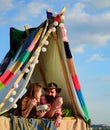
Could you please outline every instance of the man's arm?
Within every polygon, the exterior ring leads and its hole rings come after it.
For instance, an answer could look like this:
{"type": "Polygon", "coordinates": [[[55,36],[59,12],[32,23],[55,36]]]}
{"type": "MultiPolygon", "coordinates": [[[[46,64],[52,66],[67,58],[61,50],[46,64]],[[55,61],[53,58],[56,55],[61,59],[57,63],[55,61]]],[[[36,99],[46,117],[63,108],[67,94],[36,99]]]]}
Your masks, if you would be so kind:
{"type": "Polygon", "coordinates": [[[54,122],[54,125],[56,128],[60,126],[61,124],[62,118],[61,114],[56,114],[56,116],[55,114],[56,118],[54,122]]]}

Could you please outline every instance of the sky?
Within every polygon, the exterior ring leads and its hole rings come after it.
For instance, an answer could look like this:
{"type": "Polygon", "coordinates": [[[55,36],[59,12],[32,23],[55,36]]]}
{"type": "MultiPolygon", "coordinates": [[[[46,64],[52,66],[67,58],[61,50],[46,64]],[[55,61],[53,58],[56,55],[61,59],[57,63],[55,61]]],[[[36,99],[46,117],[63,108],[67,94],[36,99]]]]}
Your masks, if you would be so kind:
{"type": "Polygon", "coordinates": [[[110,70],[109,65],[110,67],[110,0],[0,0],[0,57],[0,63],[3,58],[8,51],[10,42],[9,35],[9,31],[10,27],[14,27],[20,30],[24,30],[24,26],[27,25],[31,27],[39,26],[41,22],[43,22],[46,18],[46,11],[49,7],[52,12],[59,13],[64,6],[66,6],[66,10],[64,14],[65,18],[65,25],[71,49],[72,54],[74,58],[74,62],[76,70],[82,90],[83,95],[89,112],[91,118],[92,124],[105,124],[110,125],[110,70]]]}

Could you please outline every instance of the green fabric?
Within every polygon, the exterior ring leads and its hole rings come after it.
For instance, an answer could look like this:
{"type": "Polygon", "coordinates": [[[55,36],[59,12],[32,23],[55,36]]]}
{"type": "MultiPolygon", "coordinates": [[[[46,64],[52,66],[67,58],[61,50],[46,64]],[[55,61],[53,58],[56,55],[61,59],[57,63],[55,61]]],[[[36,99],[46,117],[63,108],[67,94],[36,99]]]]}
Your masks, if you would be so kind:
{"type": "Polygon", "coordinates": [[[64,108],[62,110],[62,116],[65,117],[70,117],[74,115],[73,110],[72,109],[64,108]]]}
{"type": "Polygon", "coordinates": [[[10,49],[12,56],[13,60],[14,59],[18,51],[21,46],[22,45],[23,45],[27,36],[25,31],[22,31],[12,27],[10,29],[10,49]]]}
{"type": "MultiPolygon", "coordinates": [[[[10,49],[12,56],[13,60],[14,59],[21,46],[23,47],[24,46],[26,41],[28,37],[26,31],[24,31],[17,29],[13,27],[11,27],[10,30],[10,49]]],[[[29,28],[28,30],[29,34],[30,34],[37,29],[38,30],[39,29],[42,24],[38,27],[38,29],[36,28],[29,28]]]]}
{"type": "Polygon", "coordinates": [[[30,52],[29,51],[25,51],[20,57],[18,60],[19,61],[23,63],[27,60],[30,54],[30,52]]]}
{"type": "Polygon", "coordinates": [[[87,121],[90,120],[90,119],[86,106],[83,106],[84,114],[87,116],[85,118],[87,121]]]}
{"type": "Polygon", "coordinates": [[[1,90],[4,86],[4,85],[1,81],[0,83],[0,88],[1,90]]]}

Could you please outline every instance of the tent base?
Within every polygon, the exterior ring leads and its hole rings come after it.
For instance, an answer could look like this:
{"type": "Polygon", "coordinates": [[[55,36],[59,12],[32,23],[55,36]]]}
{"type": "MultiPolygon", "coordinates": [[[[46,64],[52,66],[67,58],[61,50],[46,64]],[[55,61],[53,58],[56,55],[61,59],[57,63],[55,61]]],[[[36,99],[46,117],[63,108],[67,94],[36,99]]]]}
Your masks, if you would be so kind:
{"type": "MultiPolygon", "coordinates": [[[[71,117],[64,117],[61,123],[61,125],[58,129],[57,127],[57,130],[89,130],[89,128],[88,128],[86,123],[84,122],[85,121],[79,118],[75,119],[77,118],[71,117]]],[[[0,116],[0,126],[1,130],[12,130],[13,129],[12,126],[12,122],[11,118],[3,116],[0,116]]],[[[16,125],[15,127],[14,130],[16,130],[17,127],[17,129],[17,130],[20,129],[18,130],[22,130],[22,128],[18,128],[20,126],[17,125],[16,124],[15,122],[15,126],[16,125]]],[[[25,119],[25,123],[26,121],[28,119],[25,119]]],[[[37,120],[36,118],[35,120],[37,120]]]]}

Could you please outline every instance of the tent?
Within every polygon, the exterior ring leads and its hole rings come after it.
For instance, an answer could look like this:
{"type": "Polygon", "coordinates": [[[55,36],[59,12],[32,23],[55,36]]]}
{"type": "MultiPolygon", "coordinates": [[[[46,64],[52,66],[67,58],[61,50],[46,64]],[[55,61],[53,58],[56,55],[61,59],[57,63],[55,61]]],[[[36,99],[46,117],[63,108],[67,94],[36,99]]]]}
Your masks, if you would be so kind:
{"type": "MultiPolygon", "coordinates": [[[[67,7],[64,7],[59,14],[52,13],[48,8],[47,13],[47,19],[43,22],[37,27],[30,28],[25,25],[25,30],[22,31],[13,27],[10,28],[10,49],[7,53],[0,65],[0,116],[0,124],[1,128],[3,127],[7,127],[6,130],[10,129],[11,125],[10,121],[10,117],[3,116],[4,114],[11,110],[16,108],[18,99],[22,97],[22,96],[26,91],[26,87],[30,84],[28,83],[36,82],[40,83],[44,88],[50,82],[54,82],[58,84],[62,89],[61,95],[64,101],[63,108],[67,109],[72,110],[73,115],[63,117],[62,124],[58,130],[62,129],[68,130],[66,129],[73,130],[88,130],[90,126],[90,119],[86,105],[83,96],[73,60],[68,40],[64,23],[64,13],[67,7]],[[3,125],[6,124],[8,125],[3,125]]],[[[17,116],[15,120],[18,120],[17,116]]]]}

